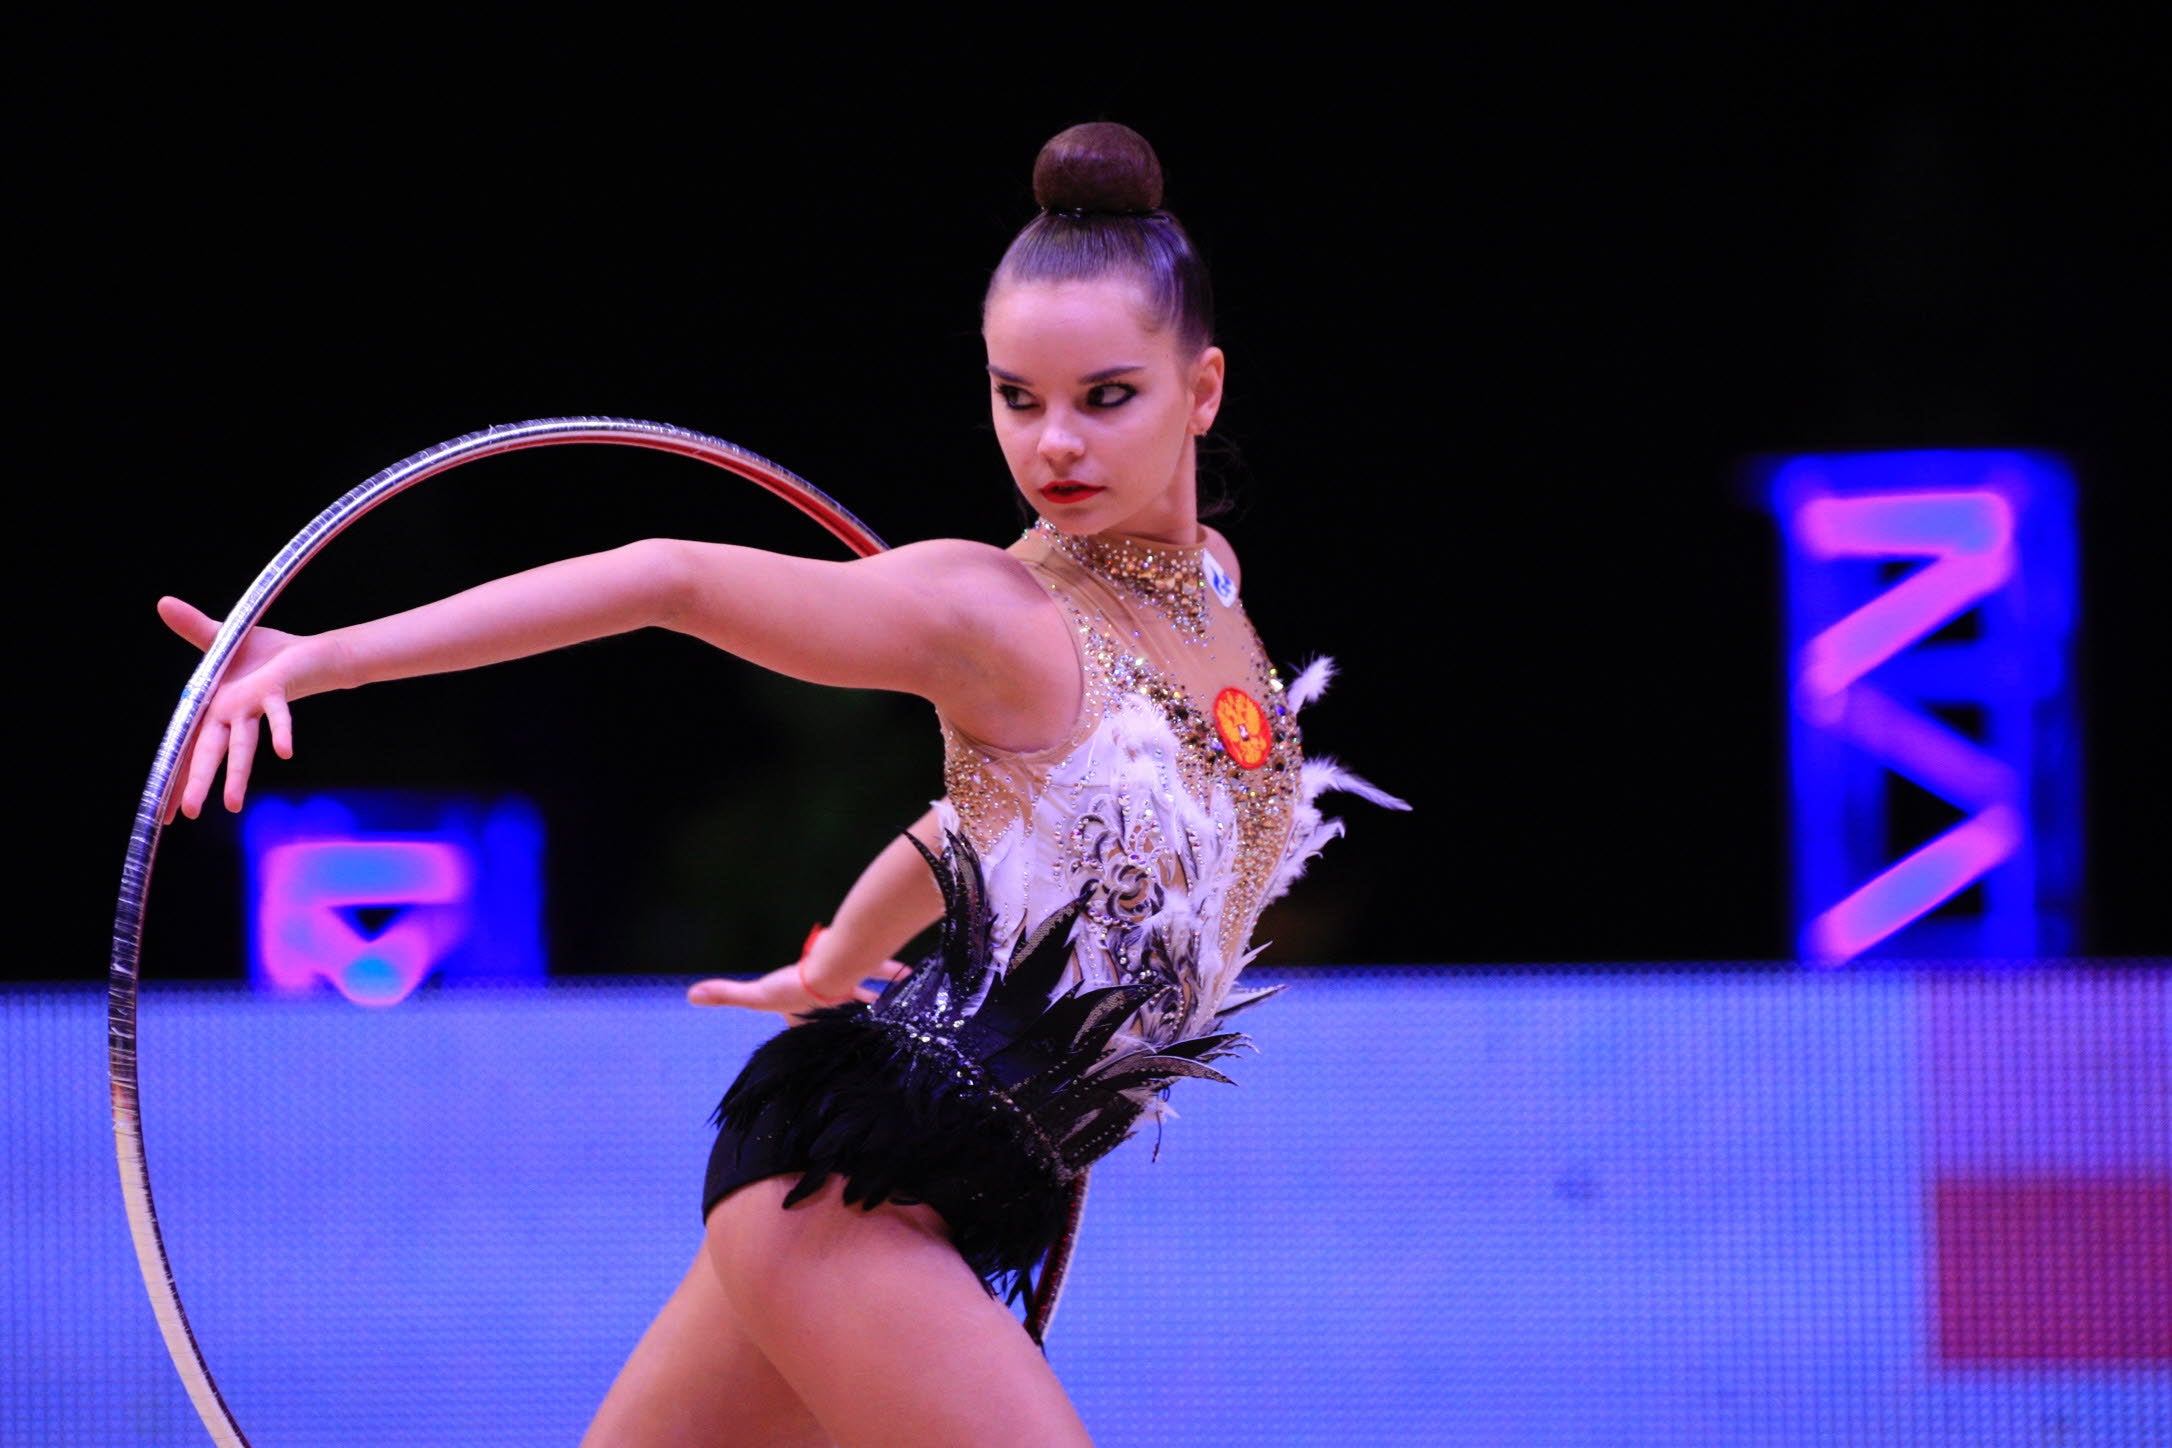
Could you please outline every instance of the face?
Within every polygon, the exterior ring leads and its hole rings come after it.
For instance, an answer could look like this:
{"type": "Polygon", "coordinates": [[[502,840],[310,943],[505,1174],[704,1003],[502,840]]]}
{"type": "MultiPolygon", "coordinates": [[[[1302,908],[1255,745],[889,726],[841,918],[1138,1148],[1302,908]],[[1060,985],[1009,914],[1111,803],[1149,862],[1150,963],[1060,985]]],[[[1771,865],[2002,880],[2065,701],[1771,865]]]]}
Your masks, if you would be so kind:
{"type": "Polygon", "coordinates": [[[994,293],[985,308],[984,325],[995,430],[1015,481],[1032,508],[1051,525],[1071,535],[1112,531],[1186,546],[1198,541],[1195,470],[1196,438],[1211,426],[1221,398],[1224,363],[1217,347],[1183,357],[1172,332],[1151,327],[1139,288],[1127,278],[1075,282],[1005,284],[994,293]]]}

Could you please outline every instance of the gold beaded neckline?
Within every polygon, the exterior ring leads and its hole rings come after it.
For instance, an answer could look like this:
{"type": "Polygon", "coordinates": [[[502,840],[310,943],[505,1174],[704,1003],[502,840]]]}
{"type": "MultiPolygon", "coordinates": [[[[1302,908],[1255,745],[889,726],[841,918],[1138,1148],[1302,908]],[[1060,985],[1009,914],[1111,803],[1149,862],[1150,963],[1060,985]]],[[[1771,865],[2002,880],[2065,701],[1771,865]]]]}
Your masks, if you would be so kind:
{"type": "Polygon", "coordinates": [[[1068,535],[1040,520],[1034,526],[1057,551],[1163,617],[1190,643],[1206,643],[1209,629],[1208,592],[1203,570],[1204,543],[1185,547],[1151,544],[1130,538],[1068,535]]]}

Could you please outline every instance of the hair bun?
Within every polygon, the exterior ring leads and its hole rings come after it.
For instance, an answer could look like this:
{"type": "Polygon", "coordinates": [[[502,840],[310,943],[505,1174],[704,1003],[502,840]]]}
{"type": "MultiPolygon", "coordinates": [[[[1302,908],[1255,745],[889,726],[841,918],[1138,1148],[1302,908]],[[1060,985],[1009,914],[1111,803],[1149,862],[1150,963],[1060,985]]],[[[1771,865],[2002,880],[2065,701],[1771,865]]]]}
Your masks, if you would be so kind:
{"type": "Polygon", "coordinates": [[[1159,209],[1163,198],[1163,172],[1153,149],[1141,134],[1116,122],[1090,122],[1068,128],[1048,141],[1037,156],[1033,176],[1034,200],[1048,212],[1139,214],[1159,209]]]}

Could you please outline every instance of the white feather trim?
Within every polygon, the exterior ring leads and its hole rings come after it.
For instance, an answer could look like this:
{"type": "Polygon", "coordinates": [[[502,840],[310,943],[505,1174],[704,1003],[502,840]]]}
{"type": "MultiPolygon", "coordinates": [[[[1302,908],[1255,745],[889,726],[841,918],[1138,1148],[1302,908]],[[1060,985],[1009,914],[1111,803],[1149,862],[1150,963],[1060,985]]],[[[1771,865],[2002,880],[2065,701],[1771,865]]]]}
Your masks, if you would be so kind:
{"type": "Polygon", "coordinates": [[[1324,755],[1306,759],[1301,768],[1301,785],[1304,796],[1309,801],[1326,792],[1345,792],[1354,794],[1382,807],[1407,811],[1412,807],[1405,801],[1384,791],[1324,755]]]}
{"type": "MultiPolygon", "coordinates": [[[[1194,990],[1180,1020],[1144,1012],[1113,1043],[1125,1048],[1175,1040],[1207,1028],[1226,1002],[1241,1002],[1248,993],[1233,993],[1239,973],[1257,951],[1230,959],[1222,951],[1223,913],[1233,871],[1227,855],[1240,835],[1231,794],[1217,786],[1205,803],[1193,799],[1180,780],[1180,747],[1164,715],[1144,698],[1126,696],[1074,752],[1049,771],[1028,812],[980,850],[999,968],[1008,968],[1008,951],[1023,929],[1071,903],[1087,879],[1151,870],[1160,894],[1144,917],[1080,916],[1073,929],[1075,983],[1091,987],[1115,983],[1118,973],[1107,952],[1120,937],[1158,936],[1175,955],[1195,960],[1194,990]]],[[[1390,809],[1410,806],[1326,757],[1306,760],[1299,771],[1287,848],[1258,903],[1261,907],[1283,895],[1327,842],[1345,833],[1342,821],[1322,816],[1316,802],[1325,792],[1348,792],[1390,809]]],[[[1284,697],[1292,714],[1322,694],[1336,671],[1330,658],[1320,657],[1305,666],[1284,697]]],[[[960,828],[955,809],[941,800],[937,817],[947,831],[960,828]]]]}
{"type": "Polygon", "coordinates": [[[1298,794],[1294,804],[1290,842],[1274,875],[1270,879],[1260,901],[1263,907],[1284,895],[1326,844],[1346,832],[1341,820],[1322,816],[1315,801],[1325,792],[1350,792],[1386,808],[1409,810],[1408,803],[1379,789],[1325,756],[1308,759],[1301,767],[1298,794]]]}
{"type": "Polygon", "coordinates": [[[1332,658],[1323,655],[1316,658],[1306,665],[1285,693],[1286,706],[1293,715],[1322,694],[1337,672],[1332,658]]]}

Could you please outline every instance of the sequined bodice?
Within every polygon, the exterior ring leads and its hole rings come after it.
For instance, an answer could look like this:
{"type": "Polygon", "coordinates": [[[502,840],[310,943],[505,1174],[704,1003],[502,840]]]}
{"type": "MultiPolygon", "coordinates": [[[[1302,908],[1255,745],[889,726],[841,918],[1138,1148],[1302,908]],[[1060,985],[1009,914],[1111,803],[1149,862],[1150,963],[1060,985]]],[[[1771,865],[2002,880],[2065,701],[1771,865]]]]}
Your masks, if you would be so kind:
{"type": "Polygon", "coordinates": [[[1073,978],[1088,986],[1144,982],[1164,987],[1132,1027],[1148,1043],[1177,1039],[1210,1023],[1231,989],[1260,909],[1276,892],[1317,822],[1300,794],[1301,745],[1293,711],[1229,580],[1205,550],[1061,535],[1043,524],[1031,529],[1011,550],[1063,610],[1078,654],[1084,687],[1081,715],[1066,740],[1026,755],[995,748],[944,720],[947,804],[982,860],[999,943],[1083,896],[1085,905],[1073,934],[1073,978]]]}

